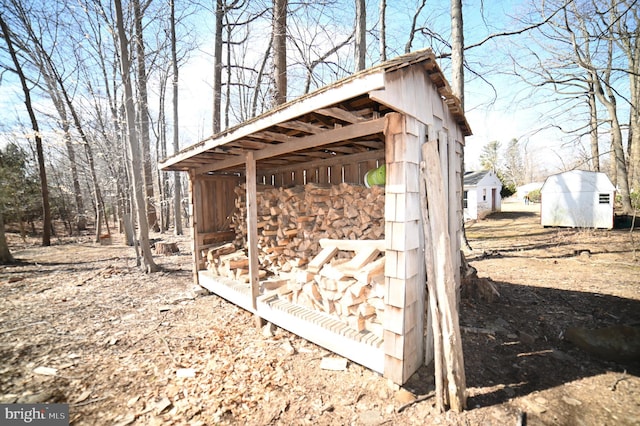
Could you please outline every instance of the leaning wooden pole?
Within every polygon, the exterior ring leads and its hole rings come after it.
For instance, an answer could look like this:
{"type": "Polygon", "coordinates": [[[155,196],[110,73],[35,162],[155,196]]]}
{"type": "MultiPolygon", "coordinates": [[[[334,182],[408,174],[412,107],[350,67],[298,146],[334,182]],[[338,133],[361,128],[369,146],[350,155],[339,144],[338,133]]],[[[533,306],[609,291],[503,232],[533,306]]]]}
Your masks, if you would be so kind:
{"type": "Polygon", "coordinates": [[[451,240],[448,227],[448,212],[442,170],[440,163],[437,140],[430,140],[422,145],[423,163],[421,169],[421,180],[424,186],[426,199],[422,213],[426,237],[425,246],[425,258],[427,262],[427,280],[431,307],[435,305],[436,311],[432,312],[433,320],[435,360],[442,359],[441,369],[436,368],[436,379],[441,375],[440,383],[446,380],[446,390],[440,390],[441,399],[448,401],[449,407],[455,411],[462,411],[466,406],[466,384],[456,291],[454,264],[450,248],[451,240]],[[440,332],[442,336],[437,336],[435,332],[440,332]],[[435,339],[442,339],[437,343],[435,339]],[[437,352],[440,345],[440,353],[437,352]]]}
{"type": "Polygon", "coordinates": [[[421,176],[420,179],[420,197],[425,245],[425,249],[424,254],[425,258],[427,281],[427,289],[428,305],[430,310],[433,339],[435,391],[436,410],[443,413],[445,404],[445,391],[443,377],[442,331],[440,326],[441,322],[441,316],[436,295],[435,278],[435,266],[433,257],[430,224],[428,202],[427,204],[425,170],[425,160],[420,163],[421,176]]]}

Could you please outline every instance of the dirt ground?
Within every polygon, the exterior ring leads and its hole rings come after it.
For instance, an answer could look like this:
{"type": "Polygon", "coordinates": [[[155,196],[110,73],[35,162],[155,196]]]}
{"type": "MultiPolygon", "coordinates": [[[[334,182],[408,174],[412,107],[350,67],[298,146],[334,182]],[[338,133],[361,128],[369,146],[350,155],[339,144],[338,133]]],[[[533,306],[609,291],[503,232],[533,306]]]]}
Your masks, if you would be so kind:
{"type": "Polygon", "coordinates": [[[640,361],[613,362],[600,359],[563,339],[569,326],[592,328],[623,324],[640,326],[640,234],[635,233],[635,250],[628,230],[585,230],[541,228],[535,205],[505,204],[503,212],[469,225],[466,232],[473,249],[465,253],[481,277],[490,277],[501,296],[492,302],[476,296],[462,299],[461,316],[469,409],[462,413],[435,413],[433,399],[413,400],[433,390],[433,377],[425,366],[402,389],[353,362],[343,372],[320,369],[321,359],[332,354],[279,328],[268,334],[256,328],[252,315],[193,286],[188,238],[154,235],[179,244],[180,254],[154,258],[164,271],[148,275],[137,270],[133,250],[118,239],[108,246],[93,244],[90,236],[58,239],[52,247],[39,247],[35,237],[23,242],[17,235],[9,234],[11,249],[19,264],[0,267],[0,403],[59,402],[70,404],[71,425],[201,425],[224,424],[279,425],[303,424],[328,425],[640,425],[640,361]]]}

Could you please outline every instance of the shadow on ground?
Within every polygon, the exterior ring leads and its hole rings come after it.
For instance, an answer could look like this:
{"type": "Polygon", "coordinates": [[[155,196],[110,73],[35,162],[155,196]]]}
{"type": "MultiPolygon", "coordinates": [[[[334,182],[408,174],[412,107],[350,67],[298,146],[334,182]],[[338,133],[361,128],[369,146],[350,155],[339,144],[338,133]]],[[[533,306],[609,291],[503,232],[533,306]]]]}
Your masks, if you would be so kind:
{"type": "MultiPolygon", "coordinates": [[[[494,303],[472,299],[462,299],[460,321],[462,332],[467,387],[484,389],[468,399],[468,407],[478,408],[501,404],[513,398],[552,388],[583,378],[597,375],[612,371],[640,376],[640,360],[633,362],[617,362],[601,359],[584,351],[564,339],[564,333],[568,327],[598,328],[623,324],[640,326],[640,301],[599,294],[517,285],[497,281],[496,286],[502,297],[494,303]]],[[[424,366],[404,387],[418,394],[425,394],[434,389],[433,380],[424,380],[433,374],[424,366]]]]}

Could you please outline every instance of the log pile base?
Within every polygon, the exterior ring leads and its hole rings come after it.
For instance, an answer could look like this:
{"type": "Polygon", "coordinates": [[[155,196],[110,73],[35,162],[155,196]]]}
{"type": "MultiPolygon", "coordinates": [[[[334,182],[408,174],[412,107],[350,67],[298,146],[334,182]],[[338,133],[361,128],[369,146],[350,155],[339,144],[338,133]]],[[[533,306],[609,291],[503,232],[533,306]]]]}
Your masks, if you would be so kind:
{"type": "MultiPolygon", "coordinates": [[[[324,313],[346,325],[357,332],[369,332],[381,339],[383,335],[384,298],[385,290],[384,267],[384,240],[339,240],[323,239],[318,242],[322,250],[307,264],[295,267],[290,271],[267,277],[268,272],[262,268],[259,272],[260,285],[259,294],[274,294],[290,303],[324,313]]],[[[227,278],[242,283],[250,283],[248,266],[249,260],[244,250],[236,250],[232,242],[209,249],[207,255],[207,269],[215,276],[227,278]]]]}

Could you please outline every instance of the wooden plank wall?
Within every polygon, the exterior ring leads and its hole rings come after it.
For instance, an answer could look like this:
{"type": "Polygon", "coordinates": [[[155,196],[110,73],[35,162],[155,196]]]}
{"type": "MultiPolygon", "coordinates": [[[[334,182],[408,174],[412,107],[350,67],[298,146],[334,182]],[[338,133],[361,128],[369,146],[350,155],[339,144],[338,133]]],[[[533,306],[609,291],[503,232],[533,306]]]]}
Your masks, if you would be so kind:
{"type": "Polygon", "coordinates": [[[280,187],[288,187],[296,185],[304,185],[308,183],[329,184],[351,183],[352,184],[364,184],[364,177],[368,170],[377,168],[384,163],[384,150],[373,151],[367,155],[353,155],[354,159],[350,159],[351,156],[340,157],[344,163],[336,164],[332,164],[334,161],[327,162],[327,164],[321,164],[282,168],[277,170],[263,171],[258,170],[258,174],[257,179],[258,183],[280,187]]]}
{"type": "Polygon", "coordinates": [[[192,226],[194,237],[194,259],[199,270],[204,268],[204,261],[199,252],[207,246],[226,241],[233,241],[234,233],[230,226],[230,218],[235,207],[235,197],[234,188],[243,181],[240,177],[213,175],[196,177],[192,185],[193,217],[196,222],[192,226]]]}

